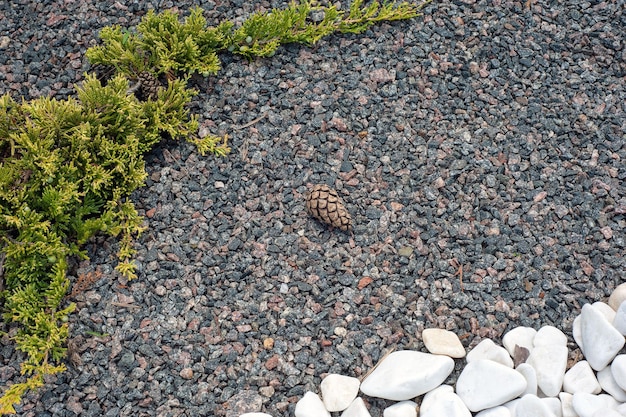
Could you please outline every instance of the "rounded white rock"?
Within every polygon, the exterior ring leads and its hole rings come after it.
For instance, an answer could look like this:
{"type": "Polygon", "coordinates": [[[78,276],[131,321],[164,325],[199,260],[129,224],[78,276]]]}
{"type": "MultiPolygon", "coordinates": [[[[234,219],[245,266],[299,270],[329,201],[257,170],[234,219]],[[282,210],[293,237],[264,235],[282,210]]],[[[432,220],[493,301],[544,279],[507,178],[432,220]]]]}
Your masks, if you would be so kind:
{"type": "Polygon", "coordinates": [[[513,329],[506,333],[503,337],[502,342],[511,357],[513,357],[515,353],[515,346],[523,347],[529,350],[529,352],[532,351],[533,346],[533,341],[537,333],[537,332],[534,328],[520,326],[513,329]]]}
{"type": "Polygon", "coordinates": [[[593,369],[597,371],[601,370],[609,364],[625,344],[624,336],[611,324],[601,312],[588,303],[582,307],[580,324],[581,326],[581,336],[584,354],[587,360],[593,369]]]}
{"type": "Polygon", "coordinates": [[[537,377],[537,384],[539,389],[548,397],[556,397],[561,391],[567,363],[568,351],[567,347],[558,345],[546,345],[535,347],[531,353],[527,361],[535,370],[537,377]]]}
{"type": "Polygon", "coordinates": [[[436,355],[415,351],[394,351],[382,361],[361,383],[360,391],[369,396],[399,401],[412,399],[427,392],[440,385],[450,374],[454,367],[454,360],[448,356],[436,355]]]}
{"type": "Polygon", "coordinates": [[[422,333],[422,338],[425,345],[429,352],[433,354],[437,354],[449,356],[453,358],[463,358],[467,354],[461,342],[456,334],[448,330],[432,328],[433,329],[425,329],[422,333]]]}
{"type": "Polygon", "coordinates": [[[573,395],[572,405],[579,417],[593,417],[597,411],[607,408],[612,409],[617,407],[618,402],[609,395],[605,394],[596,395],[585,393],[577,393],[573,395]]]}
{"type": "Polygon", "coordinates": [[[626,402],[626,390],[623,390],[617,383],[614,378],[610,367],[607,367],[602,370],[597,372],[597,378],[599,383],[603,390],[612,396],[618,401],[623,403],[626,402]]]}
{"type": "Polygon", "coordinates": [[[612,323],[616,315],[616,309],[614,309],[607,304],[603,302],[599,301],[592,303],[592,306],[602,313],[607,319],[608,321],[612,323]]]}
{"type": "Polygon", "coordinates": [[[624,390],[626,389],[626,354],[622,354],[616,356],[612,363],[610,368],[612,375],[618,386],[624,390]]]}
{"type": "Polygon", "coordinates": [[[526,388],[522,394],[528,394],[537,395],[537,377],[535,369],[531,365],[527,363],[523,363],[514,369],[518,372],[526,379],[527,384],[526,388]]]}
{"type": "Polygon", "coordinates": [[[360,382],[357,378],[336,374],[328,374],[322,381],[320,385],[322,400],[327,410],[331,412],[344,411],[354,401],[358,394],[360,382]]]}
{"type": "Polygon", "coordinates": [[[572,394],[579,392],[585,392],[593,394],[598,394],[602,389],[595,375],[588,362],[583,360],[583,361],[578,362],[569,369],[565,374],[563,381],[563,390],[572,394]]]}
{"type": "Polygon", "coordinates": [[[442,416],[451,417],[473,417],[467,407],[458,395],[454,393],[454,388],[448,385],[443,385],[426,394],[422,401],[420,409],[420,417],[438,417],[442,416]]]}
{"type": "Polygon", "coordinates": [[[581,315],[577,315],[572,324],[572,335],[576,343],[580,349],[584,356],[584,348],[583,344],[582,337],[581,315]]]}
{"type": "Polygon", "coordinates": [[[371,417],[371,416],[362,398],[358,397],[351,403],[347,409],[345,409],[341,415],[341,417],[371,417]]]}
{"type": "Polygon", "coordinates": [[[308,390],[304,395],[296,404],[294,413],[296,417],[331,417],[330,413],[326,409],[322,401],[318,395],[308,390]]]}
{"type": "Polygon", "coordinates": [[[469,352],[468,353],[466,358],[467,364],[479,360],[490,360],[512,368],[514,364],[512,359],[507,350],[502,347],[497,345],[490,339],[484,339],[469,352]]]}
{"type": "Polygon", "coordinates": [[[384,409],[383,413],[383,417],[417,417],[417,405],[414,401],[410,401],[402,401],[392,405],[384,409]]]}
{"type": "Polygon", "coordinates": [[[553,326],[544,326],[538,330],[533,341],[533,347],[552,344],[567,346],[567,337],[562,331],[557,328],[553,326]]]}
{"type": "Polygon", "coordinates": [[[558,397],[561,403],[561,417],[579,417],[573,407],[573,394],[568,393],[564,392],[560,392],[558,397]]]}
{"type": "Polygon", "coordinates": [[[457,395],[462,399],[470,411],[475,412],[501,405],[509,401],[523,393],[526,387],[526,380],[520,373],[505,365],[489,360],[481,359],[468,363],[465,367],[458,378],[456,386],[457,395]]]}
{"type": "Polygon", "coordinates": [[[626,335],[626,302],[622,302],[617,310],[617,311],[613,320],[613,325],[622,335],[626,335]]]}
{"type": "Polygon", "coordinates": [[[619,308],[620,304],[626,300],[626,283],[622,283],[614,289],[608,301],[609,306],[615,310],[619,308]]]}
{"type": "Polygon", "coordinates": [[[531,394],[525,394],[517,403],[515,410],[515,417],[556,417],[548,405],[542,401],[539,397],[531,394]]]}

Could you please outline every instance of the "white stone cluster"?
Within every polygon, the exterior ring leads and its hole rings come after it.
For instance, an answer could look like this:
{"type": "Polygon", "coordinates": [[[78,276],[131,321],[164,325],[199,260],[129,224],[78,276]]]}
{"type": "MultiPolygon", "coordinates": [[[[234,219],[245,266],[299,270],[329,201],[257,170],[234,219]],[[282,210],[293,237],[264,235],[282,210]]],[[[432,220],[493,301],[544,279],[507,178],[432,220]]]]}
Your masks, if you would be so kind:
{"type": "MultiPolygon", "coordinates": [[[[600,302],[584,305],[580,314],[573,322],[573,336],[585,358],[567,369],[568,359],[567,336],[554,326],[545,326],[538,330],[526,327],[517,327],[503,336],[503,348],[486,338],[467,353],[455,333],[440,329],[427,329],[421,334],[428,353],[413,351],[395,351],[384,358],[361,382],[356,378],[335,374],[328,375],[321,381],[321,395],[308,391],[296,404],[294,417],[330,417],[332,412],[341,412],[341,417],[371,417],[364,401],[358,394],[397,401],[383,411],[383,417],[533,417],[626,417],[626,354],[620,354],[625,344],[626,328],[626,283],[619,286],[612,294],[607,304],[600,302]],[[442,384],[454,370],[454,358],[464,358],[467,362],[454,387],[442,384]],[[413,401],[423,395],[420,405],[413,401]]],[[[240,417],[273,417],[264,413],[246,413],[240,417]]]]}

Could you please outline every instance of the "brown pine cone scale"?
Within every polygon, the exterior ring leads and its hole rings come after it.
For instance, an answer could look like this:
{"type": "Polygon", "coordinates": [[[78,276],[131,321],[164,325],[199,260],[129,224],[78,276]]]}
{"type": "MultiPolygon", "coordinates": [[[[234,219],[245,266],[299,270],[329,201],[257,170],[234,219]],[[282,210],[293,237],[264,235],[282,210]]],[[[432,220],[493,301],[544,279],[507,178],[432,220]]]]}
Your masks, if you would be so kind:
{"type": "Polygon", "coordinates": [[[161,87],[161,84],[157,77],[151,73],[147,71],[143,71],[137,76],[138,80],[141,84],[141,88],[140,90],[142,95],[141,99],[148,99],[156,100],[158,92],[161,87]]]}
{"type": "Polygon", "coordinates": [[[335,190],[326,185],[321,184],[317,184],[308,191],[306,197],[306,208],[310,215],[323,222],[345,231],[352,229],[351,218],[342,201],[335,190]]]}

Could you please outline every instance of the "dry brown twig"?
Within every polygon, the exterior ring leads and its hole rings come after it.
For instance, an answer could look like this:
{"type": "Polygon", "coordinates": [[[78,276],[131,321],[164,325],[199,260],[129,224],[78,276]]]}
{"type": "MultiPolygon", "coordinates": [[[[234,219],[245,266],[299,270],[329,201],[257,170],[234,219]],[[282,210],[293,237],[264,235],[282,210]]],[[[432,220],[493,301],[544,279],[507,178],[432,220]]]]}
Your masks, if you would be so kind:
{"type": "Polygon", "coordinates": [[[249,122],[244,124],[240,126],[233,126],[233,129],[236,130],[241,130],[251,126],[255,124],[260,121],[266,117],[268,113],[266,112],[263,113],[263,114],[249,122]]]}
{"type": "Polygon", "coordinates": [[[397,349],[393,347],[387,350],[380,358],[376,364],[367,372],[360,378],[361,382],[367,378],[383,361],[385,359],[392,353],[397,349]]]}
{"type": "Polygon", "coordinates": [[[73,286],[72,285],[72,290],[69,295],[70,298],[74,298],[79,294],[84,292],[90,289],[102,276],[102,272],[98,269],[83,274],[79,274],[77,279],[73,286]]]}
{"type": "Polygon", "coordinates": [[[461,291],[464,292],[463,275],[463,265],[459,263],[457,259],[455,258],[450,261],[450,264],[452,267],[457,269],[453,276],[459,276],[459,280],[460,286],[461,291]]]}

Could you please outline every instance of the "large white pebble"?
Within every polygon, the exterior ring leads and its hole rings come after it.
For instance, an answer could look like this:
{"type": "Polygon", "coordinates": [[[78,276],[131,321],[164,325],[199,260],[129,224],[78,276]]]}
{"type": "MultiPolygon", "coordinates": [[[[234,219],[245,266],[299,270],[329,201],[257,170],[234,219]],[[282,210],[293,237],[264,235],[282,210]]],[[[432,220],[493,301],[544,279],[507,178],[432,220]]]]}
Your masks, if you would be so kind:
{"type": "Polygon", "coordinates": [[[577,393],[573,395],[573,399],[572,404],[574,409],[579,416],[580,417],[593,417],[596,411],[607,408],[611,409],[616,407],[618,405],[617,401],[607,394],[603,394],[597,395],[585,393],[577,393]]]}
{"type": "Polygon", "coordinates": [[[567,346],[567,337],[562,331],[557,328],[553,326],[544,326],[538,330],[533,341],[533,347],[552,344],[567,346]]]}
{"type": "Polygon", "coordinates": [[[549,407],[538,397],[532,394],[528,394],[523,396],[517,404],[515,408],[515,417],[556,417],[549,407]]]}
{"type": "Polygon", "coordinates": [[[384,409],[383,413],[383,417],[417,417],[417,404],[413,401],[401,401],[390,406],[384,409]]]}
{"type": "Polygon", "coordinates": [[[520,326],[513,329],[506,333],[503,337],[502,343],[512,358],[515,352],[515,346],[523,347],[529,350],[529,352],[532,351],[533,346],[533,341],[537,332],[534,328],[520,326]]]}
{"type": "Polygon", "coordinates": [[[562,391],[559,395],[559,399],[561,403],[561,417],[579,417],[573,407],[573,395],[562,391]]]}
{"type": "Polygon", "coordinates": [[[626,299],[626,283],[623,283],[616,287],[609,298],[608,303],[610,307],[617,311],[619,307],[626,299]]]}
{"type": "Polygon", "coordinates": [[[295,417],[330,417],[330,413],[326,409],[322,401],[318,395],[308,390],[304,395],[296,404],[295,411],[294,410],[295,417]]]}
{"type": "Polygon", "coordinates": [[[320,385],[323,403],[328,411],[335,412],[345,410],[354,400],[357,396],[359,390],[360,382],[357,378],[355,378],[338,374],[328,374],[322,381],[320,385]]]}
{"type": "Polygon", "coordinates": [[[433,354],[437,354],[449,356],[453,358],[462,358],[466,356],[466,351],[458,337],[455,333],[444,329],[434,329],[425,329],[422,333],[422,338],[425,345],[429,352],[433,354]]]}
{"type": "Polygon", "coordinates": [[[584,348],[583,344],[582,335],[581,315],[578,315],[574,320],[572,326],[572,334],[575,341],[578,346],[583,354],[584,356],[584,348]]]}
{"type": "Polygon", "coordinates": [[[626,357],[625,353],[620,355],[616,356],[612,363],[610,368],[614,379],[620,388],[626,389],[626,357]]]}
{"type": "Polygon", "coordinates": [[[608,367],[598,372],[597,373],[597,378],[599,383],[603,390],[612,396],[619,402],[626,402],[626,391],[621,388],[617,383],[614,378],[610,367],[608,367]]]}
{"type": "Polygon", "coordinates": [[[457,380],[456,389],[458,395],[471,411],[475,412],[501,405],[523,393],[526,387],[526,380],[520,373],[500,363],[489,360],[481,359],[467,364],[461,373],[457,380]]]}
{"type": "Polygon", "coordinates": [[[397,351],[392,353],[383,360],[361,384],[360,390],[368,396],[400,401],[412,399],[427,392],[441,384],[450,374],[454,367],[454,361],[450,357],[414,351],[397,351]]]}
{"type": "Polygon", "coordinates": [[[420,417],[438,417],[442,416],[451,417],[472,417],[470,412],[459,396],[455,394],[453,388],[448,385],[443,385],[426,394],[423,399],[420,409],[420,417]]]}
{"type": "Polygon", "coordinates": [[[598,371],[606,367],[623,347],[625,343],[624,337],[606,318],[602,313],[589,304],[585,304],[582,308],[581,315],[581,334],[584,353],[587,360],[593,369],[598,371]]]}
{"type": "Polygon", "coordinates": [[[537,377],[537,384],[540,390],[548,397],[554,397],[558,395],[561,389],[565,372],[567,365],[567,359],[568,351],[567,347],[558,345],[545,345],[535,347],[531,353],[527,361],[535,370],[537,377]]]}
{"type": "Polygon", "coordinates": [[[469,363],[479,360],[491,360],[512,368],[513,368],[513,361],[507,351],[507,350],[502,347],[497,345],[490,339],[484,339],[467,354],[466,361],[469,363]]]}
{"type": "Polygon", "coordinates": [[[499,406],[491,408],[482,411],[478,413],[475,417],[512,417],[512,415],[508,408],[507,408],[503,406],[499,406]]]}
{"type": "Polygon", "coordinates": [[[371,417],[371,416],[362,398],[358,397],[349,406],[341,415],[341,417],[371,417]]]}
{"type": "Polygon", "coordinates": [[[607,304],[603,302],[599,301],[592,303],[592,306],[602,313],[607,319],[611,324],[613,322],[616,315],[616,311],[607,304]]]}
{"type": "Polygon", "coordinates": [[[521,363],[516,369],[515,367],[516,371],[520,373],[526,379],[527,385],[526,389],[524,390],[523,394],[528,394],[537,395],[537,377],[535,369],[531,365],[527,363],[521,363]]]}
{"type": "Polygon", "coordinates": [[[597,394],[601,392],[601,387],[592,369],[587,361],[580,361],[570,368],[565,374],[563,381],[563,390],[573,394],[577,392],[585,392],[593,394],[597,394]]]}
{"type": "Polygon", "coordinates": [[[622,335],[626,335],[626,302],[622,302],[619,307],[615,316],[613,320],[613,325],[622,335]]]}

